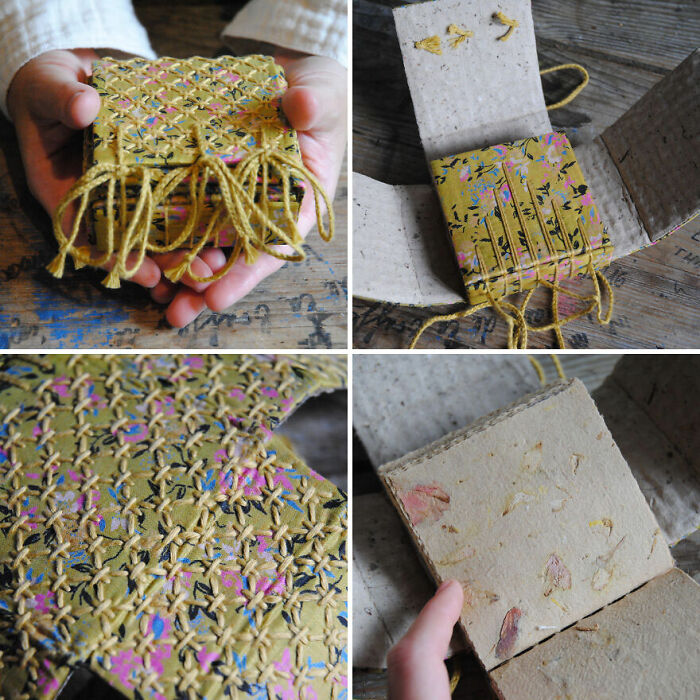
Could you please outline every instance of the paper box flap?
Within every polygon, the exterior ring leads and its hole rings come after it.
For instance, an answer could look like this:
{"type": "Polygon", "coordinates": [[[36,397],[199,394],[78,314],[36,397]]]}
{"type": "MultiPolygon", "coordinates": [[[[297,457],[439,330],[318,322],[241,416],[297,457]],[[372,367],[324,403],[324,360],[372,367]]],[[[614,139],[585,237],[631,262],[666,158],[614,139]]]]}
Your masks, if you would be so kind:
{"type": "Polygon", "coordinates": [[[453,153],[551,132],[540,78],[530,0],[502,0],[498,2],[451,0],[409,4],[394,10],[396,28],[421,138],[428,161],[453,153]],[[519,23],[507,41],[499,40],[507,28],[492,18],[498,10],[519,23]],[[453,24],[472,32],[472,36],[453,48],[447,30],[453,24]],[[441,37],[441,56],[418,48],[414,44],[432,36],[441,37]]]}

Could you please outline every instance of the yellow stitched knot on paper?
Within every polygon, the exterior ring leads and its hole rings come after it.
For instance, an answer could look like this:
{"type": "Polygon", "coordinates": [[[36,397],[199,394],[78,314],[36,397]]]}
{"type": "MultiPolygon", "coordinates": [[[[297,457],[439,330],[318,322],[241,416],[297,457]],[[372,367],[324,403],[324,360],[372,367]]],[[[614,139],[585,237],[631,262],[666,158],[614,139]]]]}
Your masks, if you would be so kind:
{"type": "Polygon", "coordinates": [[[415,47],[419,49],[425,50],[431,53],[438,55],[442,55],[441,40],[439,36],[436,35],[419,41],[415,42],[415,47]]]}
{"type": "Polygon", "coordinates": [[[497,40],[504,41],[508,40],[514,31],[519,25],[519,23],[517,20],[508,18],[505,14],[499,11],[499,12],[494,13],[493,18],[498,21],[502,24],[508,27],[507,31],[501,36],[497,40]]]}
{"type": "Polygon", "coordinates": [[[456,48],[468,38],[473,36],[473,32],[461,28],[455,24],[450,24],[448,28],[448,33],[454,37],[450,40],[450,44],[452,48],[456,48]]]}
{"type": "Polygon", "coordinates": [[[305,257],[296,221],[307,182],[315,197],[318,228],[323,239],[330,240],[335,225],[331,203],[320,182],[302,163],[297,137],[284,115],[280,103],[287,86],[283,71],[269,56],[231,57],[211,59],[196,57],[188,59],[160,58],[152,62],[138,58],[122,61],[106,58],[95,63],[91,82],[101,96],[101,108],[93,125],[85,133],[84,174],[70,190],[54,214],[54,229],[60,252],[48,269],[60,278],[69,254],[77,267],[115,265],[104,282],[107,287],[118,287],[120,279],[129,279],[140,266],[145,255],[185,248],[189,250],[181,263],[164,273],[174,282],[187,273],[199,282],[222,278],[241,254],[251,263],[260,251],[285,260],[299,261],[305,257]],[[227,265],[210,278],[202,279],[192,273],[189,266],[205,245],[232,247],[227,265]],[[93,257],[79,239],[80,226],[85,223],[90,241],[103,254],[93,257]],[[77,218],[68,232],[64,228],[64,214],[73,203],[77,206],[77,218]],[[274,248],[275,244],[288,244],[293,252],[283,254],[274,248]],[[328,228],[323,224],[322,200],[329,215],[328,228]]]}

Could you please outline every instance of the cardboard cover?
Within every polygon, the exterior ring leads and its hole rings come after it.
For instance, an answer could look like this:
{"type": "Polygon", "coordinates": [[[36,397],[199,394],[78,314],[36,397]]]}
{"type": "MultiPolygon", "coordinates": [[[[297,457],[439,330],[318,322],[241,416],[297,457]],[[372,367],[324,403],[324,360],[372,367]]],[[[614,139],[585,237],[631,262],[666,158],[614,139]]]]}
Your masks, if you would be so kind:
{"type": "Polygon", "coordinates": [[[587,700],[591,698],[610,698],[616,700],[637,700],[641,698],[697,698],[700,661],[700,585],[678,569],[672,569],[594,615],[589,617],[491,672],[490,677],[500,700],[530,700],[534,698],[565,698],[573,700],[587,700]]]}
{"type": "Polygon", "coordinates": [[[698,185],[698,172],[700,168],[700,150],[698,146],[698,126],[700,122],[700,50],[696,50],[667,77],[658,83],[616,122],[602,133],[602,138],[629,192],[651,241],[655,242],[697,216],[700,211],[700,189],[698,185]]]}
{"type": "Polygon", "coordinates": [[[672,558],[647,503],[583,385],[575,379],[533,395],[522,402],[381,468],[380,475],[436,581],[458,577],[465,589],[465,603],[459,623],[486,670],[492,668],[672,567],[672,558]]]}
{"type": "Polygon", "coordinates": [[[530,0],[501,0],[497,3],[484,0],[441,0],[437,2],[414,3],[394,9],[395,24],[422,143],[429,161],[449,154],[547,133],[551,130],[540,81],[530,0]],[[508,41],[498,41],[505,28],[492,17],[499,10],[520,23],[508,41]],[[453,23],[474,34],[455,48],[448,43],[447,27],[453,23]],[[436,34],[442,38],[442,56],[416,48],[415,43],[436,34]]]}
{"type": "Polygon", "coordinates": [[[464,298],[464,287],[444,230],[444,223],[438,200],[432,188],[423,185],[393,186],[376,181],[366,176],[353,173],[353,295],[399,303],[422,305],[463,302],[464,298]]]}
{"type": "Polygon", "coordinates": [[[539,388],[540,383],[530,362],[525,356],[481,355],[471,358],[456,354],[424,355],[420,354],[382,355],[361,354],[354,357],[353,388],[353,425],[374,466],[378,467],[428,444],[461,427],[465,426],[539,388]]]}

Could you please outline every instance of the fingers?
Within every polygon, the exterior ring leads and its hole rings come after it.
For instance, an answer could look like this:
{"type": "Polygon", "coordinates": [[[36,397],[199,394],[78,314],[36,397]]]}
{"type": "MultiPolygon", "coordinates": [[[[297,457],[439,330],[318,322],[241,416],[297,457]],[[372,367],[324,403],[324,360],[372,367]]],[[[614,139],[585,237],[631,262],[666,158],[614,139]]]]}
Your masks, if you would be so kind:
{"type": "Polygon", "coordinates": [[[327,132],[337,129],[340,124],[345,129],[347,107],[347,71],[338,63],[328,58],[316,57],[308,57],[300,59],[292,59],[285,57],[278,57],[278,61],[285,69],[289,87],[282,100],[283,109],[291,125],[299,131],[327,132]]]}
{"type": "Polygon", "coordinates": [[[29,81],[26,97],[28,110],[34,117],[43,121],[57,121],[72,129],[83,129],[95,119],[99,110],[100,100],[98,93],[93,87],[80,82],[80,68],[78,62],[64,61],[52,61],[45,63],[35,70],[29,81]]]}
{"type": "MultiPolygon", "coordinates": [[[[172,301],[166,311],[166,318],[173,327],[180,328],[189,324],[208,307],[203,294],[187,288],[181,288],[173,296],[172,301]]],[[[201,257],[213,273],[217,272],[226,264],[226,256],[221,249],[213,248],[207,248],[201,253],[201,257]]],[[[173,290],[177,290],[179,286],[171,285],[173,290]]]]}
{"type": "Polygon", "coordinates": [[[284,261],[263,253],[252,265],[246,265],[244,258],[240,257],[224,277],[211,285],[204,293],[207,306],[214,311],[222,311],[238,301],[246,295],[261,281],[284,265],[284,261]]]}
{"type": "Polygon", "coordinates": [[[190,323],[201,313],[205,310],[207,306],[203,295],[189,288],[184,287],[179,290],[165,312],[166,318],[170,325],[176,328],[182,328],[190,323]]]}
{"type": "MultiPolygon", "coordinates": [[[[157,285],[161,277],[161,271],[153,261],[148,258],[144,258],[143,262],[135,274],[128,280],[149,289],[153,288],[157,285]]],[[[135,253],[127,257],[127,266],[134,263],[130,258],[135,257],[135,253]]]]}
{"type": "MultiPolygon", "coordinates": [[[[145,257],[137,271],[128,280],[146,288],[154,288],[158,283],[161,277],[161,271],[154,261],[147,257],[145,257]]],[[[126,259],[126,268],[130,271],[137,261],[137,253],[130,253],[126,259]]],[[[109,262],[102,267],[109,272],[114,266],[116,256],[113,256],[109,262]]]]}
{"type": "Polygon", "coordinates": [[[168,304],[176,295],[178,287],[165,278],[161,278],[161,280],[151,289],[150,293],[152,300],[159,304],[168,304]]]}
{"type": "Polygon", "coordinates": [[[418,700],[429,697],[438,700],[450,700],[449,676],[443,660],[447,654],[454,626],[459,618],[463,603],[463,591],[460,583],[451,579],[442,584],[433,598],[427,603],[406,634],[388,654],[389,686],[389,700],[418,700]]]}
{"type": "MultiPolygon", "coordinates": [[[[151,256],[161,271],[164,271],[174,267],[180,263],[187,254],[187,250],[178,250],[169,253],[157,254],[151,256]]],[[[195,275],[201,278],[207,278],[212,276],[213,272],[209,265],[204,260],[204,252],[193,260],[190,266],[190,271],[195,275]]],[[[202,292],[212,283],[208,282],[199,282],[194,280],[188,272],[181,278],[180,282],[197,292],[202,292]]]]}

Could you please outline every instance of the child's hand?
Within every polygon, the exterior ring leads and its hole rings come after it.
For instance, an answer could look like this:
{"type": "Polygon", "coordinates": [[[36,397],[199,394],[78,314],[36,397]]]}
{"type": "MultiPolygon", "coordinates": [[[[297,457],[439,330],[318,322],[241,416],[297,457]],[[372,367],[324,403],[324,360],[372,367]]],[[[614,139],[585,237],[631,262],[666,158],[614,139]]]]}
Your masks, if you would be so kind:
{"type": "MultiPolygon", "coordinates": [[[[80,132],[94,120],[99,110],[100,98],[94,88],[85,84],[85,79],[91,74],[91,64],[97,57],[94,51],[86,49],[56,50],[46,52],[26,63],[15,75],[8,91],[8,110],[14,122],[29,189],[51,216],[63,196],[82,174],[82,136],[80,132]]],[[[153,287],[161,277],[160,268],[151,260],[147,258],[131,280],[147,287],[153,287]]]]}
{"type": "Polygon", "coordinates": [[[447,654],[454,626],[459,618],[463,603],[463,590],[458,581],[448,580],[441,585],[433,598],[427,603],[406,634],[389,652],[388,659],[389,700],[422,700],[429,698],[436,700],[450,700],[450,681],[444,661],[447,654]]]}
{"type": "MultiPolygon", "coordinates": [[[[345,148],[347,120],[347,72],[340,64],[330,58],[316,57],[292,58],[288,56],[277,56],[277,62],[285,68],[289,88],[283,99],[283,108],[290,123],[298,132],[300,148],[304,163],[319,179],[332,199],[336,188],[345,148]]],[[[224,310],[249,293],[256,285],[283,265],[284,261],[263,253],[253,265],[246,265],[243,259],[237,261],[226,276],[201,291],[190,288],[178,288],[163,278],[151,292],[153,299],[163,304],[172,299],[166,314],[168,320],[173,326],[180,327],[187,325],[207,307],[215,311],[224,310]]],[[[298,226],[302,235],[306,236],[315,223],[314,197],[310,194],[304,198],[299,217],[298,226]]],[[[210,249],[202,252],[199,257],[214,271],[221,269],[227,260],[221,249],[210,249]]],[[[166,265],[156,255],[155,259],[163,270],[166,265]]]]}

